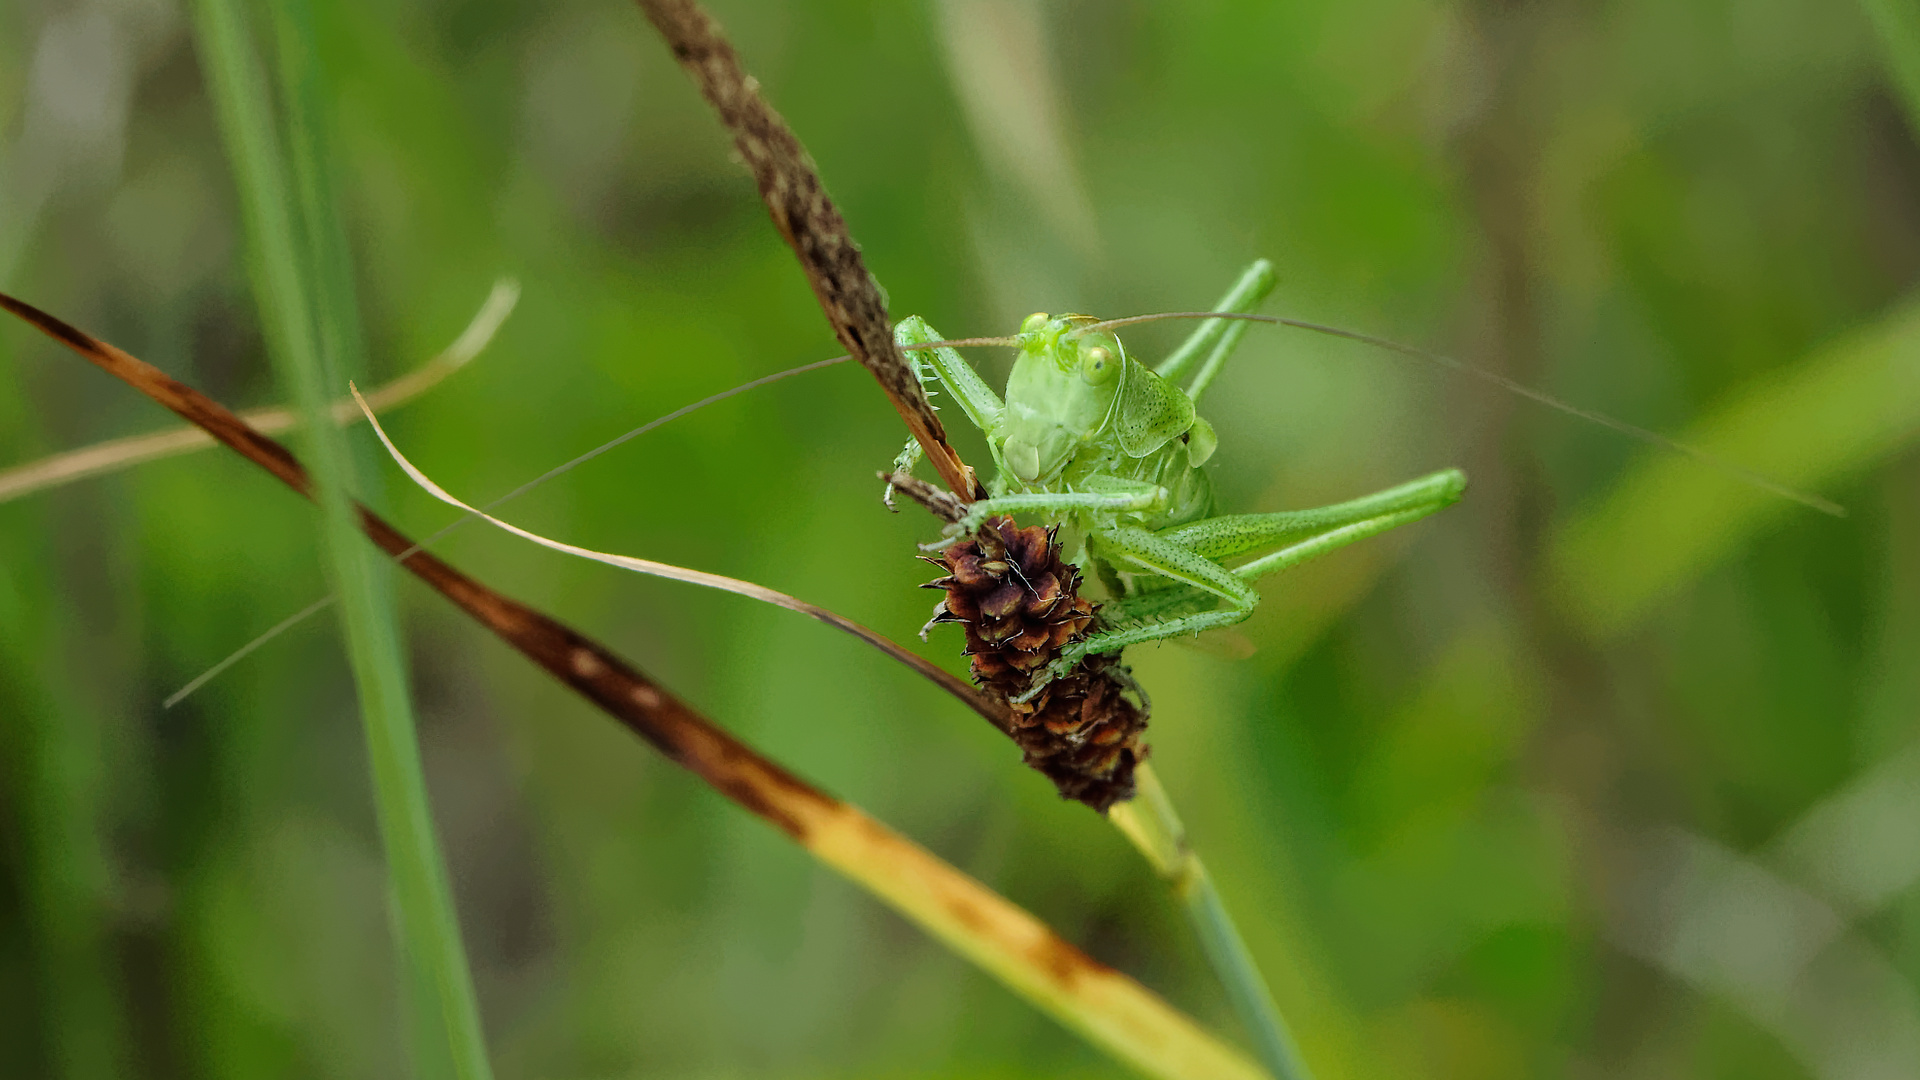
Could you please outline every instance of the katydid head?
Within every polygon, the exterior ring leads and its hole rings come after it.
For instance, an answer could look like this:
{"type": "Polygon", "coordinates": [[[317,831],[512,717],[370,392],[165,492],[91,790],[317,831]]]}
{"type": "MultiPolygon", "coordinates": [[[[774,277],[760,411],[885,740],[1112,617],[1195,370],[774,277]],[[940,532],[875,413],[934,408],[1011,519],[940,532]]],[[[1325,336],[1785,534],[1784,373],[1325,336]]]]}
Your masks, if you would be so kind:
{"type": "Polygon", "coordinates": [[[1023,483],[1034,483],[1057,476],[1081,447],[1095,438],[1107,425],[1124,379],[1128,361],[1119,340],[1108,331],[1092,328],[1097,320],[1081,315],[1051,316],[1041,313],[1027,317],[1016,340],[1020,349],[1007,385],[1003,457],[1010,471],[1023,483]]]}

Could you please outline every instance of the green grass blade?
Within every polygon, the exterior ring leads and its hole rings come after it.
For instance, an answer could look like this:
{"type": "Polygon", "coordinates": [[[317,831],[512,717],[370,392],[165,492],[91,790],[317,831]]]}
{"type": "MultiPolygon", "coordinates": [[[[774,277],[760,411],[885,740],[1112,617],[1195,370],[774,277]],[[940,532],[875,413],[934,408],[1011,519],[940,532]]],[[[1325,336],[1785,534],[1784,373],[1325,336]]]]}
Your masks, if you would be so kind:
{"type": "Polygon", "coordinates": [[[1179,900],[1202,945],[1202,950],[1251,1040],[1262,1066],[1278,1080],[1312,1080],[1312,1076],[1260,970],[1198,855],[1192,850],[1174,806],[1150,765],[1143,763],[1135,774],[1139,792],[1134,800],[1113,806],[1108,819],[1135,846],[1179,900]]]}
{"type": "MultiPolygon", "coordinates": [[[[328,128],[310,10],[304,0],[282,0],[274,6],[278,86],[287,123],[287,157],[299,212],[300,234],[308,254],[317,330],[328,387],[340,386],[343,375],[364,376],[366,369],[365,342],[354,289],[350,248],[337,214],[326,144],[328,128]]],[[[403,990],[410,1004],[406,1034],[416,1078],[430,1080],[469,1075],[455,1058],[459,1033],[442,1023],[456,1008],[477,1017],[477,1005],[461,954],[458,984],[450,988],[464,999],[441,1004],[439,987],[447,981],[436,972],[434,958],[409,937],[401,914],[405,907],[397,876],[390,883],[403,990]]],[[[376,585],[391,590],[391,567],[382,560],[374,567],[376,585]]],[[[485,1064],[484,1043],[480,1042],[477,1057],[485,1064]]],[[[483,1038],[477,1019],[472,1026],[477,1039],[483,1038]]],[[[435,869],[442,865],[435,852],[435,869]]]]}
{"type": "MultiPolygon", "coordinates": [[[[306,418],[307,452],[322,512],[321,549],[339,606],[366,734],[376,802],[401,935],[400,951],[429,972],[455,1073],[464,1080],[486,1080],[491,1076],[474,993],[448,883],[430,817],[392,603],[372,554],[357,536],[350,499],[351,459],[338,429],[325,422],[328,406],[327,351],[358,335],[341,317],[342,300],[318,265],[312,244],[325,243],[331,208],[317,205],[325,187],[311,176],[289,185],[274,131],[267,86],[256,63],[239,7],[233,0],[201,0],[195,6],[197,42],[235,175],[248,241],[250,268],[271,355],[289,397],[306,418]],[[308,199],[296,210],[295,190],[308,199]]],[[[293,154],[309,173],[319,166],[312,147],[293,154]]],[[[313,136],[310,111],[295,131],[313,136]]]]}
{"type": "Polygon", "coordinates": [[[287,154],[301,237],[310,260],[310,280],[323,369],[336,388],[344,374],[365,374],[365,345],[353,284],[351,253],[336,213],[331,173],[325,164],[328,156],[324,102],[309,9],[304,0],[280,0],[274,7],[278,62],[275,67],[287,128],[287,154]]]}

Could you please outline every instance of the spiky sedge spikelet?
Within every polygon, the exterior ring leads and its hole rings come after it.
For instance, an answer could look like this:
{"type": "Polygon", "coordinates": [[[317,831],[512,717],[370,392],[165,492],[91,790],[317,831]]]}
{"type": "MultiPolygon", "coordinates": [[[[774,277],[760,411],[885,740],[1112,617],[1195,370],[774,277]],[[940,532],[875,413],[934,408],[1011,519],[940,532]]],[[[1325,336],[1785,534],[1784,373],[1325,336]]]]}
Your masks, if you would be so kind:
{"type": "Polygon", "coordinates": [[[946,592],[928,626],[954,622],[964,627],[972,674],[978,684],[1008,700],[1013,717],[1012,735],[1027,764],[1051,778],[1063,797],[1080,801],[1101,812],[1134,794],[1133,771],[1147,750],[1138,740],[1146,725],[1147,713],[1124,692],[1129,685],[1115,660],[1092,656],[1024,702],[1011,700],[1029,692],[1034,679],[1071,643],[1085,636],[1093,622],[1094,606],[1079,594],[1080,571],[1061,557],[1055,531],[1038,526],[1020,529],[1009,516],[991,518],[975,536],[955,542],[931,561],[947,574],[926,586],[946,592]]]}

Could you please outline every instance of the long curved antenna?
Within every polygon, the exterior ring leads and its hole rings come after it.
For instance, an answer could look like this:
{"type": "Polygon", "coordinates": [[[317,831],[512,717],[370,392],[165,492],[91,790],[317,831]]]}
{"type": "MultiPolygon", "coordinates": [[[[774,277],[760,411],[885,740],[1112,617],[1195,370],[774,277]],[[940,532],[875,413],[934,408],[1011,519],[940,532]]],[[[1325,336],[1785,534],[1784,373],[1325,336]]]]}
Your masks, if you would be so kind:
{"type": "Polygon", "coordinates": [[[1635,439],[1687,457],[1762,490],[1835,517],[1847,517],[1845,508],[1825,498],[1795,489],[1761,473],[1710,452],[1600,412],[1577,406],[1498,373],[1448,356],[1368,334],[1327,325],[1272,315],[1222,312],[1168,312],[1106,320],[1083,328],[1084,332],[1173,319],[1233,319],[1284,326],[1361,343],[1417,359],[1487,382],[1542,405],[1602,426],[1635,439]]]}
{"type": "Polygon", "coordinates": [[[935,341],[922,344],[908,344],[899,346],[904,351],[918,351],[942,348],[959,348],[985,346],[997,346],[1018,347],[1022,342],[1017,336],[1002,336],[1000,337],[978,337],[935,341]]]}
{"type": "Polygon", "coordinates": [[[183,700],[267,643],[334,604],[338,598],[333,594],[328,593],[250,641],[207,669],[163,700],[161,706],[163,710],[169,710],[183,700]]]}
{"type": "MultiPolygon", "coordinates": [[[[752,389],[849,361],[849,354],[776,372],[706,397],[656,418],[557,466],[483,505],[480,511],[492,510],[565,473],[629,441],[688,414],[752,389]]],[[[330,593],[271,627],[201,673],[163,701],[162,709],[170,709],[251,653],[329,606],[335,599],[330,593]]],[[[479,511],[470,511],[418,541],[410,548],[393,559],[398,562],[440,540],[473,519],[479,511]]]]}
{"type": "Polygon", "coordinates": [[[470,506],[437,484],[400,452],[356,388],[348,387],[370,426],[396,465],[420,488],[438,500],[465,512],[464,520],[479,518],[502,530],[552,550],[636,572],[741,595],[803,614],[858,638],[908,666],[969,705],[1004,731],[1008,731],[1012,720],[989,697],[970,684],[876,632],[830,610],[754,582],[637,557],[599,551],[561,542],[519,527],[470,506]]]}
{"type": "MultiPolygon", "coordinates": [[[[536,477],[483,506],[480,510],[491,510],[629,441],[688,414],[753,389],[849,361],[852,356],[845,354],[837,357],[798,366],[755,379],[674,410],[627,432],[536,477]]],[[[470,510],[467,514],[417,544],[416,548],[433,542],[455,527],[472,519],[479,512],[470,510]]]]}

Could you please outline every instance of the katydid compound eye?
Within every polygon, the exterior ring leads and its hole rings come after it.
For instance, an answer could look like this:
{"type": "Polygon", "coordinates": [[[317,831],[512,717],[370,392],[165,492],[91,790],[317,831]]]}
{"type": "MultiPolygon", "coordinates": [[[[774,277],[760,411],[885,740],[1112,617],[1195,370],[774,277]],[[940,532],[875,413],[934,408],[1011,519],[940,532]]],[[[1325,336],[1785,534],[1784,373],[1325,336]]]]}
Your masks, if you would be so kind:
{"type": "Polygon", "coordinates": [[[1113,379],[1120,371],[1121,361],[1116,348],[1106,343],[1084,343],[1080,350],[1080,371],[1084,380],[1093,385],[1101,385],[1113,379]]]}

